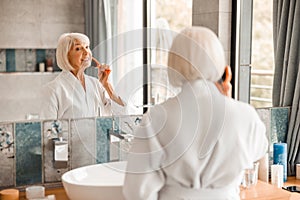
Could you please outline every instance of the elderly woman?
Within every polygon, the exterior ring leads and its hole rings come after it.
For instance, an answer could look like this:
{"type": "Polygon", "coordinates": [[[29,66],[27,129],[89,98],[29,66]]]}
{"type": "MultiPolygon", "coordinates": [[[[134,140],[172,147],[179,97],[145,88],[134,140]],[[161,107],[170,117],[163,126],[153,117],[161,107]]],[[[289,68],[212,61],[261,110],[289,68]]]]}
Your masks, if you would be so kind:
{"type": "Polygon", "coordinates": [[[229,73],[225,65],[225,58],[223,48],[216,35],[209,29],[202,27],[191,27],[183,30],[174,40],[169,54],[168,71],[170,82],[175,86],[181,87],[181,92],[176,96],[159,105],[152,107],[144,116],[140,126],[135,133],[135,139],[128,160],[127,171],[123,191],[125,197],[129,200],[140,200],[158,199],[162,200],[187,199],[211,199],[216,200],[239,199],[239,187],[241,183],[244,169],[253,168],[253,163],[261,158],[266,154],[268,145],[265,133],[265,127],[253,107],[245,103],[237,101],[227,96],[228,84],[216,83],[221,77],[225,69],[229,73]]]}
{"type": "Polygon", "coordinates": [[[92,53],[89,46],[90,44],[89,38],[85,35],[80,33],[66,33],[61,35],[58,41],[58,45],[56,51],[56,57],[58,66],[62,69],[62,72],[52,81],[43,88],[43,94],[41,118],[50,119],[76,118],[91,117],[102,115],[109,115],[111,112],[111,100],[115,101],[118,105],[124,106],[124,102],[115,94],[111,85],[108,81],[108,77],[110,72],[109,66],[100,64],[96,59],[92,57],[92,53]],[[93,77],[86,75],[84,72],[87,67],[91,66],[92,59],[97,63],[99,80],[93,77]],[[108,95],[105,95],[106,91],[108,95]]]}

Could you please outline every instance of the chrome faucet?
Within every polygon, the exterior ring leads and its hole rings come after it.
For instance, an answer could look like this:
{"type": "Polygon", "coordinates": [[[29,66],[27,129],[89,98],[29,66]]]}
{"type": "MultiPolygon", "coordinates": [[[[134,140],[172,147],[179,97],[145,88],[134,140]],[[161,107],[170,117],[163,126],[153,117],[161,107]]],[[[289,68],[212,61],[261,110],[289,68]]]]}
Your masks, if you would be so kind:
{"type": "Polygon", "coordinates": [[[121,130],[121,128],[115,128],[115,122],[113,119],[112,129],[109,130],[109,134],[110,152],[110,161],[113,161],[126,160],[127,155],[131,147],[132,141],[134,138],[133,132],[134,130],[133,126],[139,123],[139,119],[136,119],[133,125],[132,125],[128,122],[124,122],[122,123],[128,127],[129,128],[122,127],[125,129],[121,130]],[[126,130],[126,132],[124,131],[122,130],[126,130]]]}

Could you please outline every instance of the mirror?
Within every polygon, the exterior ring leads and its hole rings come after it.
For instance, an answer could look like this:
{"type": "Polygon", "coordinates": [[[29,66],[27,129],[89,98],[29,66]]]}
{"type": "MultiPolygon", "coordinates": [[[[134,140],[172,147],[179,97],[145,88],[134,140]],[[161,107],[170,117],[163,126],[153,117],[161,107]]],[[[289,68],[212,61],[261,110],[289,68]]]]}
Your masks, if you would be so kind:
{"type": "Polygon", "coordinates": [[[46,83],[54,78],[58,74],[54,73],[5,73],[12,72],[38,71],[38,63],[45,62],[47,58],[51,58],[54,69],[58,70],[55,65],[55,50],[58,37],[64,32],[84,32],[85,21],[84,12],[84,0],[49,1],[33,1],[35,0],[25,1],[12,0],[10,1],[0,1],[0,16],[1,20],[0,25],[1,32],[0,43],[0,73],[0,90],[1,94],[0,105],[1,110],[0,115],[0,121],[13,121],[17,120],[34,119],[39,111],[39,99],[38,94],[41,87],[46,83]]]}
{"type": "MultiPolygon", "coordinates": [[[[39,111],[38,104],[39,98],[37,94],[42,85],[55,78],[58,73],[30,73],[33,72],[39,71],[39,63],[44,61],[51,54],[54,61],[53,63],[55,68],[55,58],[54,54],[58,37],[64,32],[85,32],[85,27],[87,23],[87,16],[85,16],[87,7],[86,1],[82,0],[73,0],[49,2],[45,1],[35,1],[31,0],[24,2],[20,2],[16,0],[9,1],[0,1],[1,10],[0,15],[1,19],[0,26],[4,37],[0,37],[0,72],[18,72],[31,71],[28,73],[0,73],[0,82],[5,82],[5,87],[1,87],[0,92],[4,94],[0,101],[0,106],[1,110],[0,120],[5,121],[34,119],[39,111]],[[34,65],[34,69],[29,69],[34,65]]],[[[108,1],[110,5],[103,5],[102,9],[111,8],[110,22],[113,24],[110,28],[116,32],[109,33],[109,30],[100,36],[107,34],[106,37],[113,37],[114,35],[142,28],[142,15],[143,1],[138,0],[130,1],[121,0],[119,1],[108,1]],[[136,12],[130,12],[133,8],[136,12]],[[118,6],[111,6],[116,3],[118,6]]],[[[124,81],[128,79],[128,74],[134,74],[141,72],[140,67],[143,65],[141,59],[142,51],[128,52],[116,61],[114,60],[112,64],[114,73],[111,77],[113,84],[117,90],[122,90],[128,88],[133,88],[132,100],[132,104],[137,107],[142,105],[142,87],[134,87],[137,85],[143,85],[140,79],[138,83],[133,82],[128,85],[123,85],[124,81]]],[[[150,13],[152,21],[158,18],[164,18],[170,21],[171,29],[180,30],[183,26],[191,25],[192,13],[192,0],[178,0],[178,4],[156,1],[151,1],[157,12],[150,13]],[[186,12],[178,18],[174,18],[170,11],[177,5],[177,9],[181,9],[185,6],[186,12]]],[[[154,86],[150,89],[154,94],[149,96],[149,102],[154,98],[156,103],[163,102],[160,89],[154,86]]],[[[162,71],[156,68],[149,71],[152,77],[159,77],[155,76],[162,71]]],[[[134,76],[140,78],[143,76],[139,74],[134,76]]],[[[136,113],[130,110],[130,113],[139,114],[142,112],[136,113]]],[[[162,58],[162,54],[155,58],[162,58]]],[[[149,26],[156,26],[154,23],[149,26]]],[[[108,22],[103,22],[107,26],[108,22]]]]}

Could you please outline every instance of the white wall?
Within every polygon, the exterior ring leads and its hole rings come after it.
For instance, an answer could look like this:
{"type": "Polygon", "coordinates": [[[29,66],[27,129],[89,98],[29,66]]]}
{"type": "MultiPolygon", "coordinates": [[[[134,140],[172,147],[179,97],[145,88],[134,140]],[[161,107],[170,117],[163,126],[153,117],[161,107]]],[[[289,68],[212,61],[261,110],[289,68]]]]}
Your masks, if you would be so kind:
{"type": "Polygon", "coordinates": [[[1,0],[0,3],[0,49],[13,48],[20,48],[24,49],[29,48],[56,48],[57,40],[60,35],[65,32],[84,32],[85,19],[84,16],[84,0],[1,0]]]}
{"type": "Polygon", "coordinates": [[[0,73],[0,122],[7,121],[21,121],[26,120],[26,116],[29,114],[38,114],[40,111],[40,104],[41,102],[39,97],[40,91],[43,85],[56,77],[58,73],[0,73]]]}

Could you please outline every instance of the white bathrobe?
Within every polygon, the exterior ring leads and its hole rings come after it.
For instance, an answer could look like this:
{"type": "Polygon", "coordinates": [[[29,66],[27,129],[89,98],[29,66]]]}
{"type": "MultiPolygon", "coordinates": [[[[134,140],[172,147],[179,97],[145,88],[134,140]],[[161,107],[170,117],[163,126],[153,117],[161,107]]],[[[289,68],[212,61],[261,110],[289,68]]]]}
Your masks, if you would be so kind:
{"type": "Polygon", "coordinates": [[[197,80],[185,83],[180,94],[174,98],[168,100],[162,104],[149,109],[136,133],[132,149],[128,159],[127,173],[123,190],[124,196],[129,200],[149,200],[204,199],[218,200],[239,199],[239,188],[242,179],[243,169],[252,168],[253,163],[263,157],[267,151],[267,139],[265,133],[265,127],[253,107],[249,105],[224,96],[219,92],[213,82],[204,80],[197,80]]]}
{"type": "Polygon", "coordinates": [[[99,80],[91,76],[85,75],[85,79],[86,91],[85,91],[80,82],[71,72],[67,71],[62,71],[54,80],[50,82],[43,88],[42,94],[41,119],[57,119],[80,118],[93,117],[101,115],[102,116],[111,114],[111,100],[105,96],[105,90],[101,84],[100,84],[99,80]]]}

